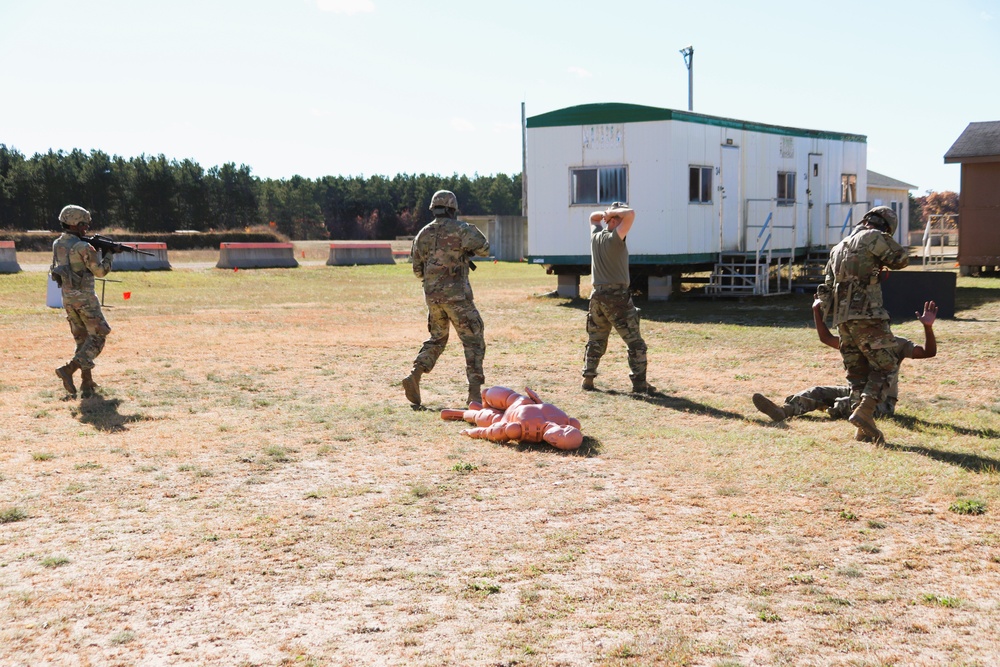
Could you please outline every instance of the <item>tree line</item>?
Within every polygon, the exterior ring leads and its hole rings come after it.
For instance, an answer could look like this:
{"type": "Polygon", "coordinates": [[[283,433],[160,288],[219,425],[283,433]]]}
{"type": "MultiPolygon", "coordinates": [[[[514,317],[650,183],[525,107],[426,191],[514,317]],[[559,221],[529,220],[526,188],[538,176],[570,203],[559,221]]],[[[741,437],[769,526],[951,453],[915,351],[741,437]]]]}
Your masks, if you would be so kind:
{"type": "Polygon", "coordinates": [[[113,227],[135,232],[222,231],[266,225],[294,239],[389,239],[414,233],[433,218],[427,208],[433,192],[443,188],[455,192],[464,215],[519,215],[521,211],[521,175],[465,176],[415,175],[377,176],[326,176],[314,180],[296,176],[284,180],[262,179],[252,175],[250,167],[228,163],[205,170],[196,161],[144,155],[127,159],[97,151],[49,152],[28,157],[0,143],[0,230],[55,229],[59,210],[71,202],[91,210],[96,228],[113,227]]]}

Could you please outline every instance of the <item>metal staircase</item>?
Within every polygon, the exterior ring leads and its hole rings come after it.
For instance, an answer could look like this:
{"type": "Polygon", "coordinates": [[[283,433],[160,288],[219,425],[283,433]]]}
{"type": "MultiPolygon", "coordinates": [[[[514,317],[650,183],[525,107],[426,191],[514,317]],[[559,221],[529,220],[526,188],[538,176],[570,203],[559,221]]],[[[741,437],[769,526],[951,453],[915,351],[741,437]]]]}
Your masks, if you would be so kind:
{"type": "MultiPolygon", "coordinates": [[[[795,252],[794,247],[788,250],[772,250],[770,246],[772,238],[772,231],[777,228],[772,225],[773,213],[768,213],[756,236],[754,251],[727,251],[721,252],[712,272],[705,293],[712,295],[747,296],[763,296],[791,293],[791,278],[795,252]]],[[[794,225],[791,236],[794,240],[794,225]]]]}
{"type": "Polygon", "coordinates": [[[812,286],[817,286],[823,283],[825,276],[824,274],[826,265],[829,258],[830,248],[826,247],[812,247],[808,250],[795,281],[797,287],[812,286]]]}
{"type": "Polygon", "coordinates": [[[791,293],[791,286],[790,274],[792,261],[791,253],[764,253],[766,254],[728,252],[720,254],[719,260],[715,265],[706,288],[706,293],[714,295],[745,296],[763,296],[791,293]]]}

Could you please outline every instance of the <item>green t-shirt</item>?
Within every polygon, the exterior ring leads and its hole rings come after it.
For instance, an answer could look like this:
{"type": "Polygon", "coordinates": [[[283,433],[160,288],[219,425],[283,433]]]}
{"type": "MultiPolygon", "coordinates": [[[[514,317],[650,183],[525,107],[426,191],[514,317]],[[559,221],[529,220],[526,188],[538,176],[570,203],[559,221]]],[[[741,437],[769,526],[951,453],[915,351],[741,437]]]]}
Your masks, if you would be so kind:
{"type": "Polygon", "coordinates": [[[620,284],[626,286],[630,285],[629,266],[629,256],[625,241],[618,233],[593,224],[591,238],[592,263],[591,268],[593,286],[615,284],[620,284]]]}

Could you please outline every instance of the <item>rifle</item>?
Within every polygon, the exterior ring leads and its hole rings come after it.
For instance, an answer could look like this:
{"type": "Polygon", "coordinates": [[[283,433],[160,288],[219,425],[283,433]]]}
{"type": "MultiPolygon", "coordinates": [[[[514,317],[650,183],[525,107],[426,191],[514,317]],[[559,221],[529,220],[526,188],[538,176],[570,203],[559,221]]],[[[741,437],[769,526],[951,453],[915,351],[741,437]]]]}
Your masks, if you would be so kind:
{"type": "Polygon", "coordinates": [[[84,241],[103,253],[111,253],[116,254],[128,251],[134,253],[151,256],[155,256],[155,254],[150,252],[140,250],[135,247],[116,242],[109,238],[95,234],[89,237],[85,236],[79,237],[84,241]]]}

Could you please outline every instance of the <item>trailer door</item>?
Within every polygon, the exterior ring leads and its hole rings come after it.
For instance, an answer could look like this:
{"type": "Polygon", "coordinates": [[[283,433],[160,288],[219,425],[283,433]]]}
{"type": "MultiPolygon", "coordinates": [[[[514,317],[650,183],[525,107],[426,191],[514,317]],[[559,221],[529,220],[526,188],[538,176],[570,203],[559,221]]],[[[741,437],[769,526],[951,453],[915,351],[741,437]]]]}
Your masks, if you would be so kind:
{"type": "Polygon", "coordinates": [[[742,249],[742,238],[739,215],[740,197],[740,149],[736,146],[722,145],[720,185],[719,192],[720,199],[721,251],[738,251],[742,249]]]}
{"type": "Polygon", "coordinates": [[[806,241],[808,248],[814,245],[823,246],[828,245],[827,232],[827,222],[826,217],[828,208],[824,193],[823,183],[825,178],[822,154],[809,153],[809,166],[807,190],[807,237],[806,241]]]}

